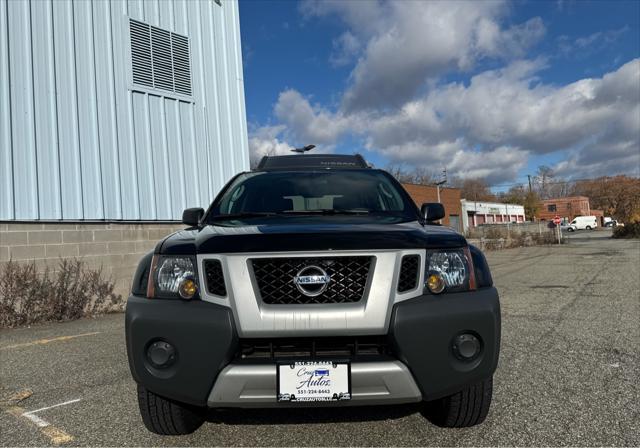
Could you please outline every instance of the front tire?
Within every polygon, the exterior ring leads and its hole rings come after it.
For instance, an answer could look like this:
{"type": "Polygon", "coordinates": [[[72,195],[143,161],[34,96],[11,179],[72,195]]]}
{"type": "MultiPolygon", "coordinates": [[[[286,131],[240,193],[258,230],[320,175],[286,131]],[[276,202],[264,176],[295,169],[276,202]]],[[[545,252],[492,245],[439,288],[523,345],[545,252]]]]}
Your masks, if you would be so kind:
{"type": "Polygon", "coordinates": [[[492,397],[493,380],[492,377],[473,385],[459,392],[440,399],[425,403],[425,409],[424,413],[427,419],[438,426],[445,427],[469,427],[482,423],[485,419],[488,413],[492,397]]]}
{"type": "Polygon", "coordinates": [[[154,433],[162,435],[185,435],[193,432],[201,426],[205,420],[204,415],[205,410],[172,401],[159,396],[148,390],[144,387],[138,384],[137,388],[139,408],[144,423],[147,429],[154,433]]]}
{"type": "Polygon", "coordinates": [[[591,226],[586,226],[586,230],[592,230],[591,226]]]}

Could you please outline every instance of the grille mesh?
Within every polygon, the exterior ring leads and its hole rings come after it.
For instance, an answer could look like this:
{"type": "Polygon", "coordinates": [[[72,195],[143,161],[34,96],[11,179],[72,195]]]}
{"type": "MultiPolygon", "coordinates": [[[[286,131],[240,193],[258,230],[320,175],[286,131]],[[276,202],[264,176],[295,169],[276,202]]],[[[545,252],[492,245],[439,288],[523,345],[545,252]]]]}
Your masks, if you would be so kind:
{"type": "Polygon", "coordinates": [[[416,288],[419,276],[420,260],[419,255],[405,255],[402,259],[398,284],[397,291],[400,292],[404,292],[412,290],[416,288]]]}
{"type": "Polygon", "coordinates": [[[275,258],[255,259],[251,260],[255,277],[263,302],[269,304],[315,304],[338,303],[351,303],[360,301],[364,294],[373,257],[367,256],[354,256],[352,257],[313,258],[275,258]],[[300,270],[309,266],[316,266],[321,268],[332,278],[324,292],[314,297],[309,297],[301,293],[294,283],[294,278],[300,270]]]}
{"type": "Polygon", "coordinates": [[[206,280],[207,291],[211,294],[222,296],[226,296],[226,287],[223,274],[221,263],[219,260],[204,260],[204,269],[206,280]]]}

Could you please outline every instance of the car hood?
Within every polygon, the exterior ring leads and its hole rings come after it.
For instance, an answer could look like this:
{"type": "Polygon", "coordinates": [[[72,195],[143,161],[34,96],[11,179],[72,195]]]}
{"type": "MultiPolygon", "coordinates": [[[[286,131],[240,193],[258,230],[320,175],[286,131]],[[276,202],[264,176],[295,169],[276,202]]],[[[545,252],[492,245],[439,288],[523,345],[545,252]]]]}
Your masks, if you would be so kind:
{"type": "Polygon", "coordinates": [[[392,224],[368,223],[357,224],[329,222],[313,223],[267,224],[236,226],[229,227],[208,225],[200,229],[188,229],[177,232],[169,236],[157,246],[156,251],[167,254],[222,253],[302,251],[400,249],[461,247],[467,244],[463,236],[449,228],[437,225],[423,225],[416,221],[392,224]]]}

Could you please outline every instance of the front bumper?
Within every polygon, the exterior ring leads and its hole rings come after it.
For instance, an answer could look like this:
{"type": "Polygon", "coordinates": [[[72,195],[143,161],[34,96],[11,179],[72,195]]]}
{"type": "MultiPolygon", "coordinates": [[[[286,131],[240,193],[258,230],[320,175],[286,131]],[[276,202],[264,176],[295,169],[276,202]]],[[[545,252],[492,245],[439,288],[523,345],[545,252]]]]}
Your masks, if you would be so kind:
{"type": "MultiPolygon", "coordinates": [[[[484,288],[477,291],[438,296],[426,295],[395,304],[387,336],[393,349],[394,359],[371,362],[352,362],[352,401],[334,404],[364,404],[401,403],[436,399],[453,393],[491,376],[497,367],[500,337],[500,311],[497,291],[493,288],[484,288]],[[472,333],[482,341],[481,354],[470,363],[457,359],[452,350],[453,338],[462,333],[472,333]]],[[[239,344],[230,308],[200,301],[156,300],[131,295],[127,304],[126,317],[127,349],[131,371],[135,380],[156,394],[182,402],[208,407],[264,407],[276,405],[276,391],[275,364],[234,363],[239,344]],[[168,368],[157,369],[147,360],[146,352],[149,345],[158,340],[169,342],[176,350],[175,361],[168,368]]]]}
{"type": "MultiPolygon", "coordinates": [[[[291,407],[329,405],[335,405],[335,402],[321,402],[277,403],[276,398],[276,364],[237,364],[231,363],[220,373],[210,394],[207,403],[209,407],[291,407]]],[[[423,397],[407,367],[399,361],[381,361],[377,362],[353,362],[351,366],[352,400],[344,401],[339,405],[394,404],[417,402],[423,397]]]]}

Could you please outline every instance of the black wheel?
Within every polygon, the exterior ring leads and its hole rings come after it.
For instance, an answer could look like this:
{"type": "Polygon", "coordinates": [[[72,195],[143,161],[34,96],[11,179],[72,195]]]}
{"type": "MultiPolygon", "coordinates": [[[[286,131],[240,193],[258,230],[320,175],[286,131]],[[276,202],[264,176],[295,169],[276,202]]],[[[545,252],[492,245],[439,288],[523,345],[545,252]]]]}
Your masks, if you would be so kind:
{"type": "Polygon", "coordinates": [[[592,230],[591,226],[586,226],[586,230],[592,230]]]}
{"type": "Polygon", "coordinates": [[[149,391],[141,385],[137,386],[139,408],[144,423],[147,429],[154,433],[162,435],[182,435],[191,433],[200,427],[204,421],[204,410],[200,408],[190,406],[172,401],[159,396],[149,391]]]}
{"type": "Polygon", "coordinates": [[[570,226],[567,230],[570,232],[573,232],[575,230],[571,227],[570,226]]]}
{"type": "Polygon", "coordinates": [[[439,426],[446,427],[469,427],[482,423],[485,419],[488,413],[492,397],[492,391],[493,379],[489,378],[457,393],[440,399],[425,403],[425,409],[424,413],[428,420],[439,426]]]}

